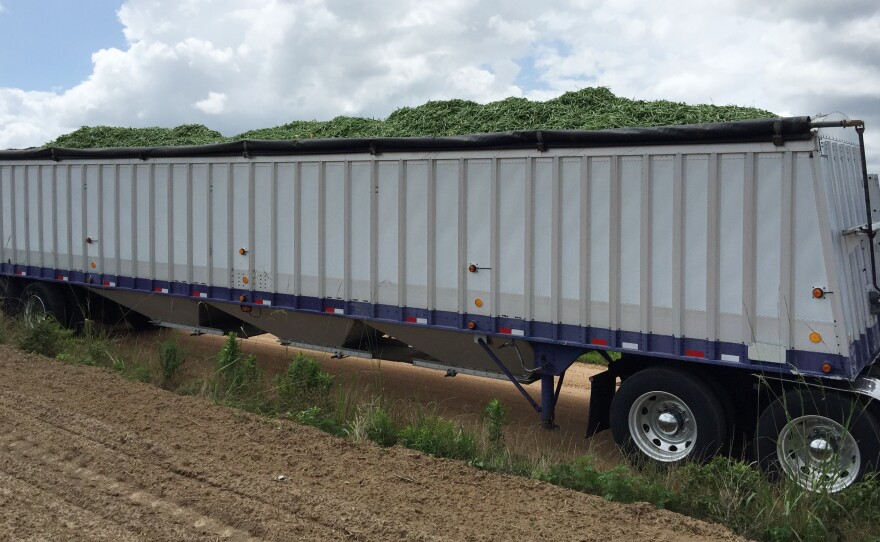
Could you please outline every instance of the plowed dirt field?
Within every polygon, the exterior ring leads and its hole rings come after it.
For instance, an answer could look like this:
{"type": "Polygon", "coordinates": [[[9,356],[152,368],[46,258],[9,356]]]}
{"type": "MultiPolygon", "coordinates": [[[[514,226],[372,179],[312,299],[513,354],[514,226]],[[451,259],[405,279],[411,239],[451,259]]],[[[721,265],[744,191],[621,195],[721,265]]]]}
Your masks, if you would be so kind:
{"type": "Polygon", "coordinates": [[[194,397],[179,396],[145,384],[126,381],[110,371],[61,363],[0,346],[0,540],[603,540],[737,540],[723,528],[643,505],[623,505],[534,481],[487,473],[458,462],[440,460],[398,447],[386,449],[370,444],[355,444],[291,422],[264,419],[194,397]]]}

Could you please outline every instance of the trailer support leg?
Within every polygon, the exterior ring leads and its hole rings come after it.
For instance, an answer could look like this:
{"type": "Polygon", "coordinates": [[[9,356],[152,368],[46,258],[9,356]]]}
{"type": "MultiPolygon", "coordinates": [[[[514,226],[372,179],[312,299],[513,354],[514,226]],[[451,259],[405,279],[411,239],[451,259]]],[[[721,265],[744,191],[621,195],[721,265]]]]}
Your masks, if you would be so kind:
{"type": "MultiPolygon", "coordinates": [[[[509,370],[491,350],[483,338],[479,338],[477,342],[498,367],[517,388],[520,392],[529,402],[538,413],[542,413],[542,407],[538,405],[509,370]]],[[[552,388],[552,375],[551,377],[551,390],[552,388]]],[[[543,380],[542,382],[542,392],[543,390],[543,380]]],[[[543,393],[542,395],[542,403],[543,401],[543,393]]]]}
{"type": "Polygon", "coordinates": [[[555,394],[554,395],[554,405],[558,403],[559,398],[564,379],[566,373],[564,370],[559,376],[559,380],[557,381],[555,394]]]}
{"type": "Polygon", "coordinates": [[[560,377],[558,388],[554,389],[554,376],[551,374],[541,374],[541,393],[542,395],[541,406],[542,428],[550,430],[555,430],[559,428],[554,422],[555,414],[555,407],[564,377],[564,372],[560,377]]]}

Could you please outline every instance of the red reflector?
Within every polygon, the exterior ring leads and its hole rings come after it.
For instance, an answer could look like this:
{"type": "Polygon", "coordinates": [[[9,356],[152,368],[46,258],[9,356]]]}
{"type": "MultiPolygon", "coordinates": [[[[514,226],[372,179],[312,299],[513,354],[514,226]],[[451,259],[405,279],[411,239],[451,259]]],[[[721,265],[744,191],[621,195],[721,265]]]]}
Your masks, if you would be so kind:
{"type": "Polygon", "coordinates": [[[602,346],[606,346],[608,345],[608,341],[604,339],[596,338],[595,338],[591,340],[591,344],[602,346]]]}
{"type": "Polygon", "coordinates": [[[65,278],[61,275],[57,275],[59,276],[56,276],[56,280],[62,280],[65,278]]]}
{"type": "Polygon", "coordinates": [[[696,350],[686,350],[685,355],[689,357],[695,357],[704,358],[705,356],[705,352],[696,350]]]}
{"type": "Polygon", "coordinates": [[[326,307],[324,310],[325,313],[334,313],[335,311],[335,309],[331,307],[326,307]]]}
{"type": "Polygon", "coordinates": [[[512,334],[512,329],[510,328],[503,327],[499,328],[499,330],[500,333],[508,334],[512,334]]]}
{"type": "Polygon", "coordinates": [[[404,318],[405,321],[411,323],[415,323],[417,322],[417,318],[415,317],[409,316],[404,318]]]}

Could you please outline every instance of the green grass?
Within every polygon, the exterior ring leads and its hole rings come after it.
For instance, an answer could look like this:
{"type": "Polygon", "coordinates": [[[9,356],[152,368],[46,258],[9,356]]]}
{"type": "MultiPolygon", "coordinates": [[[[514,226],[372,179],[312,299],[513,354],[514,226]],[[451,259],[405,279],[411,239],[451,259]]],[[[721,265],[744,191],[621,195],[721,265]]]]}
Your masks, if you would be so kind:
{"type": "Polygon", "coordinates": [[[458,426],[454,422],[435,415],[425,415],[419,417],[400,431],[399,438],[400,445],[438,457],[471,461],[478,459],[477,435],[458,426]]]}
{"type": "Polygon", "coordinates": [[[494,449],[501,450],[504,444],[504,427],[508,424],[509,408],[501,402],[498,398],[490,400],[483,413],[485,423],[487,431],[487,439],[490,446],[494,449]]]}
{"type": "Polygon", "coordinates": [[[354,415],[347,423],[345,434],[357,442],[369,440],[384,447],[392,446],[398,443],[400,431],[398,425],[389,412],[388,404],[383,398],[374,396],[369,402],[362,403],[358,406],[354,415]]]}
{"type": "Polygon", "coordinates": [[[267,406],[264,381],[262,373],[258,367],[256,357],[252,355],[245,356],[240,347],[240,340],[235,333],[229,333],[223,346],[216,356],[216,367],[212,384],[212,398],[216,401],[239,407],[249,411],[260,413],[273,413],[267,406]]]}
{"type": "Polygon", "coordinates": [[[385,120],[340,116],[328,121],[297,120],[274,127],[252,130],[228,138],[205,126],[191,124],[170,128],[83,127],[47,143],[46,147],[89,148],[174,146],[219,143],[243,139],[276,140],[326,138],[362,138],[454,135],[522,130],[578,129],[589,130],[625,127],[642,127],[728,121],[775,117],[771,112],[755,108],[730,105],[688,104],[663,100],[647,101],[617,97],[606,87],[588,87],[545,101],[531,101],[525,98],[513,97],[485,104],[459,99],[431,101],[416,107],[403,107],[393,111],[385,120]]]}
{"type": "Polygon", "coordinates": [[[282,413],[297,412],[313,407],[318,407],[326,411],[330,403],[330,391],[333,384],[333,379],[314,358],[298,353],[295,358],[289,362],[287,370],[275,378],[276,412],[282,413]]]}
{"type": "Polygon", "coordinates": [[[63,327],[51,316],[35,317],[31,319],[30,325],[22,325],[18,337],[18,347],[24,351],[54,358],[64,353],[72,335],[70,331],[63,327]]]}
{"type": "Polygon", "coordinates": [[[180,346],[176,338],[172,338],[159,344],[159,357],[162,374],[162,387],[166,389],[172,387],[179,369],[186,359],[186,353],[180,346]]]}
{"type": "MultiPolygon", "coordinates": [[[[608,362],[604,356],[598,351],[591,351],[579,357],[577,361],[583,363],[601,366],[607,366],[608,362]]],[[[622,356],[616,352],[608,352],[609,357],[613,360],[618,360],[622,356]]]]}

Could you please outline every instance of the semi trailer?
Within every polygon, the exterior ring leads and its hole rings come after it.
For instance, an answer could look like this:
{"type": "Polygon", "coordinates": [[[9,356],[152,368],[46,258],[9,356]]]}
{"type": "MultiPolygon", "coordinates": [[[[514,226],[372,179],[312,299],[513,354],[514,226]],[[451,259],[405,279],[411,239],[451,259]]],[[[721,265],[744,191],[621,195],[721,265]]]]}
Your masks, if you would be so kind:
{"type": "Polygon", "coordinates": [[[880,456],[880,335],[875,233],[880,227],[878,183],[866,173],[862,123],[839,116],[782,118],[707,124],[590,131],[526,131],[449,137],[250,141],[183,147],[91,149],[46,148],[0,151],[0,289],[7,300],[20,300],[27,314],[47,313],[69,324],[85,306],[111,308],[131,321],[204,333],[274,334],[282,343],[352,356],[403,361],[430,368],[509,380],[538,413],[545,428],[554,429],[554,410],[567,369],[584,353],[595,350],[608,359],[608,370],[593,378],[587,434],[609,429],[627,455],[667,464],[704,459],[721,452],[750,453],[767,471],[784,473],[804,487],[837,492],[876,470],[880,456]],[[538,382],[537,398],[525,388],[538,382]]]}

